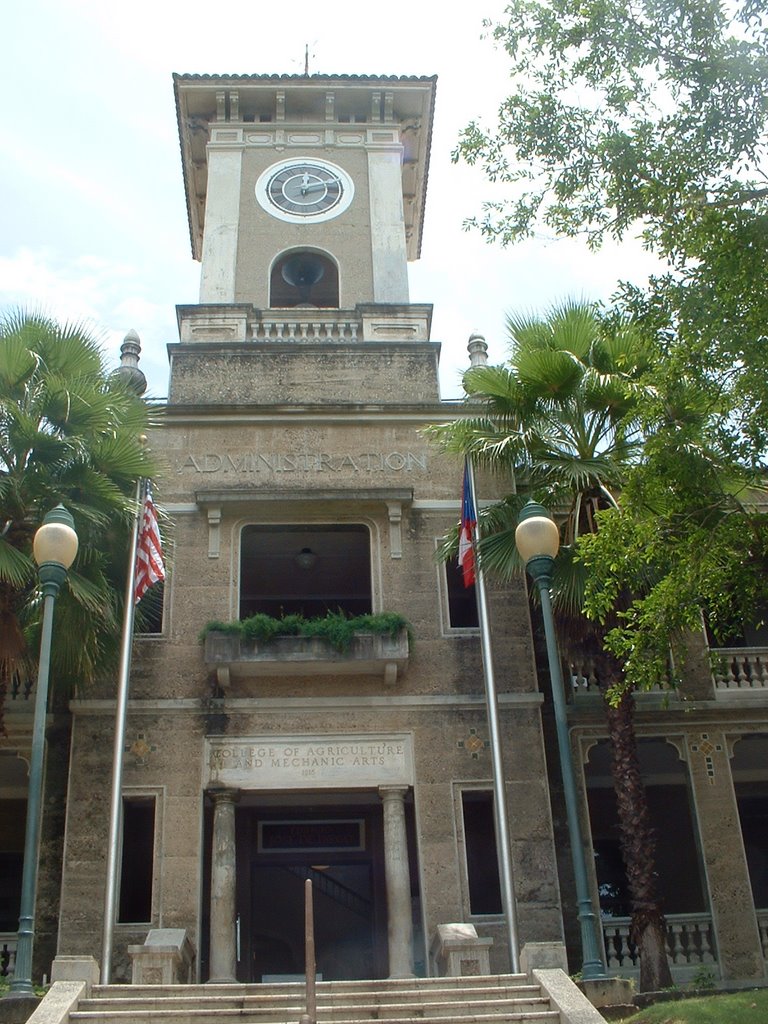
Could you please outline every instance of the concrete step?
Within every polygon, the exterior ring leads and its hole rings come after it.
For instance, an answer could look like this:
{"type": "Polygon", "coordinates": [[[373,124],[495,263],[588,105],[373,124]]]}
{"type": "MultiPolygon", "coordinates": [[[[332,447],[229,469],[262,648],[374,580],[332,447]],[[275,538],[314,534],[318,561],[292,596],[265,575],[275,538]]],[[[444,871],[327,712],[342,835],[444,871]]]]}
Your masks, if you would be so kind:
{"type": "MultiPolygon", "coordinates": [[[[385,979],[346,981],[319,981],[316,986],[319,999],[323,993],[352,992],[369,992],[374,993],[390,991],[416,992],[442,990],[481,990],[525,986],[529,984],[526,974],[507,974],[464,977],[385,979]]],[[[93,992],[95,997],[101,997],[109,994],[139,996],[163,993],[187,993],[196,992],[214,995],[238,993],[271,994],[304,992],[304,982],[254,983],[153,986],[123,985],[95,986],[93,992]]]]}
{"type": "MultiPolygon", "coordinates": [[[[228,1024],[261,1020],[246,1009],[197,1009],[191,1006],[185,1009],[171,1010],[145,1010],[115,1011],[103,1013],[96,1011],[88,1013],[77,1011],[70,1014],[70,1021],[79,1021],[83,1024],[127,1024],[228,1024]]],[[[457,1019],[469,1024],[503,1024],[507,1022],[560,1022],[560,1012],[548,1009],[548,1001],[541,1000],[540,1005],[516,1010],[509,1008],[498,1014],[469,1014],[458,1018],[454,1016],[429,1017],[430,1024],[456,1024],[457,1019]]],[[[414,1020],[427,1019],[418,1013],[418,1007],[410,1007],[410,1012],[403,1016],[387,1018],[387,1024],[413,1024],[414,1020]]],[[[352,1018],[344,1018],[344,1024],[370,1024],[371,1018],[352,1018]]],[[[298,1024],[298,1015],[280,1018],[285,1024],[298,1024]]]]}
{"type": "MultiPolygon", "coordinates": [[[[388,1024],[412,1024],[416,1021],[427,1021],[431,1024],[502,1024],[559,1022],[560,1016],[524,974],[481,977],[318,982],[316,989],[319,1024],[369,1024],[373,1021],[384,1021],[388,1024]]],[[[256,984],[148,986],[117,985],[95,987],[90,1000],[83,1000],[70,1017],[70,1024],[297,1024],[304,1010],[305,988],[302,982],[256,984]]]]}
{"type": "MultiPolygon", "coordinates": [[[[228,986],[219,994],[212,994],[207,986],[143,989],[138,994],[135,987],[127,986],[118,993],[112,988],[96,999],[81,1002],[80,1010],[90,1011],[96,1006],[103,1009],[162,1008],[175,1008],[188,1006],[191,1000],[198,1006],[219,1006],[223,1008],[253,1008],[266,1012],[287,1010],[304,1005],[304,990],[302,985],[292,992],[270,992],[259,986],[228,986]]],[[[446,1014],[459,1011],[471,1004],[481,1006],[490,1003],[499,1005],[508,1000],[534,998],[539,995],[538,986],[523,984],[506,986],[490,985],[485,988],[473,988],[468,990],[448,989],[437,987],[424,989],[417,994],[390,989],[380,990],[367,988],[362,990],[318,990],[317,995],[318,1009],[336,1012],[363,1007],[371,1016],[384,1009],[389,1012],[392,1006],[416,1004],[438,1009],[444,1006],[446,1014]]]]}
{"type": "MultiPolygon", "coordinates": [[[[318,1020],[338,1023],[354,1020],[389,1021],[410,1017],[429,1020],[478,1018],[491,1019],[518,1013],[548,1008],[548,1003],[535,988],[529,994],[497,999],[490,1006],[487,1001],[468,998],[450,1001],[418,1001],[377,1003],[368,1006],[342,1003],[318,1005],[318,1020]]],[[[192,1012],[199,1021],[208,1016],[244,1015],[263,1024],[291,1019],[298,1020],[303,1011],[303,1003],[272,1005],[266,1005],[256,997],[246,997],[241,999],[209,998],[193,1000],[170,997],[156,1000],[116,1000],[83,1002],[69,1019],[87,1022],[108,1015],[116,1020],[163,1013],[169,1020],[192,1012]]]]}

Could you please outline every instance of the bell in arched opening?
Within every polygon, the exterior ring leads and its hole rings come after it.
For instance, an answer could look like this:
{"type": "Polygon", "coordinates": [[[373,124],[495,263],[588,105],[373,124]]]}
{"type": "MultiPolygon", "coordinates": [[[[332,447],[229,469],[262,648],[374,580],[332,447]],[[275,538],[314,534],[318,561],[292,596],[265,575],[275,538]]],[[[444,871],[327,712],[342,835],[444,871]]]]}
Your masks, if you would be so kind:
{"type": "Polygon", "coordinates": [[[328,257],[316,251],[300,251],[289,253],[278,259],[272,269],[270,283],[270,308],[311,307],[339,308],[339,296],[338,271],[335,263],[328,257]]]}

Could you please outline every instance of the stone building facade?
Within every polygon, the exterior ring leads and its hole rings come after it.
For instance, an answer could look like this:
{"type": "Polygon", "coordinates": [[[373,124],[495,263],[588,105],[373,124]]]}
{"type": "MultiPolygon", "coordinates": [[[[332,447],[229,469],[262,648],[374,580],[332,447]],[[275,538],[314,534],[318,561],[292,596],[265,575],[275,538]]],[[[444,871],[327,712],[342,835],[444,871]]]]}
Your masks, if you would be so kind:
{"type": "MultiPolygon", "coordinates": [[[[174,521],[161,621],[135,640],[123,778],[123,856],[113,978],[129,977],[128,945],[142,942],[150,928],[185,928],[196,953],[196,977],[251,981],[302,974],[303,882],[314,883],[318,970],[327,979],[435,973],[431,944],[439,924],[467,921],[492,940],[491,968],[503,972],[509,964],[493,840],[491,768],[479,638],[473,601],[435,556],[436,544],[458,519],[461,466],[429,445],[421,429],[461,411],[439,399],[438,345],[430,339],[431,307],[409,303],[406,261],[419,257],[435,90],[434,78],[184,75],[174,80],[193,255],[202,262],[200,303],[178,307],[179,341],[169,345],[171,387],[150,442],[162,466],[155,493],[174,521]],[[203,629],[211,622],[233,622],[257,613],[322,615],[329,608],[353,615],[396,611],[412,630],[360,636],[343,652],[321,641],[286,637],[267,645],[203,629]]],[[[642,757],[659,823],[674,964],[681,975],[708,970],[732,983],[764,979],[768,921],[766,816],[768,812],[768,674],[759,645],[725,653],[714,677],[704,651],[692,660],[687,693],[638,697],[642,757]]],[[[523,581],[490,592],[493,652],[497,670],[514,877],[521,941],[567,941],[574,970],[581,962],[546,683],[539,686],[533,635],[523,581]]],[[[41,910],[59,922],[37,938],[42,972],[55,952],[100,955],[115,700],[112,681],[73,700],[56,721],[65,738],[51,755],[41,910]]],[[[574,757],[583,770],[584,823],[596,866],[592,889],[602,902],[608,966],[621,974],[635,971],[606,765],[604,720],[586,666],[574,668],[570,708],[574,757]]],[[[28,716],[20,693],[9,704],[9,732],[0,753],[0,794],[9,909],[20,843],[13,827],[23,805],[28,716]]]]}

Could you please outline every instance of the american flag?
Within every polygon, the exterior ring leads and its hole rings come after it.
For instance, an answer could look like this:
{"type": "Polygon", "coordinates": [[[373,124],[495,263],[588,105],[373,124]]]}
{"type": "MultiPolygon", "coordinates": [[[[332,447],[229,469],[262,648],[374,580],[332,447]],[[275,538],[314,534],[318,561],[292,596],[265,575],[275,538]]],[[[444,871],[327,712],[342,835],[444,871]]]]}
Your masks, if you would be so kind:
{"type": "Polygon", "coordinates": [[[152,498],[151,485],[147,482],[137,545],[134,591],[134,603],[137,604],[152,585],[165,579],[164,565],[156,512],[152,498]]]}
{"type": "Polygon", "coordinates": [[[463,493],[459,540],[458,565],[462,568],[464,586],[469,587],[475,584],[475,567],[474,540],[477,523],[477,518],[469,478],[467,461],[465,460],[463,483],[463,493]]]}

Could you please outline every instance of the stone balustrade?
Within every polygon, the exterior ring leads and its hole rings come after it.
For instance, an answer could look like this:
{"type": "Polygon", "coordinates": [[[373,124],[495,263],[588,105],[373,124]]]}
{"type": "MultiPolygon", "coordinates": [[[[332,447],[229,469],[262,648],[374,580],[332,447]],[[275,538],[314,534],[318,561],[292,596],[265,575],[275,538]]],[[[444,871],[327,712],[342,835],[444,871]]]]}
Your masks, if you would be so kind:
{"type": "MultiPolygon", "coordinates": [[[[700,968],[716,964],[711,914],[678,914],[666,916],[667,928],[667,950],[673,975],[678,980],[686,980],[700,968]]],[[[605,943],[608,971],[632,976],[640,970],[637,948],[630,938],[630,918],[605,918],[602,923],[605,943]]]]}
{"type": "Polygon", "coordinates": [[[336,315],[329,311],[313,311],[263,319],[252,324],[253,340],[258,341],[291,342],[316,341],[339,342],[358,342],[362,333],[362,320],[336,315]]]}
{"type": "Polygon", "coordinates": [[[760,936],[762,952],[764,959],[768,960],[768,909],[756,910],[760,936]]]}
{"type": "Polygon", "coordinates": [[[244,343],[253,342],[269,343],[322,342],[350,343],[365,342],[429,342],[432,307],[424,304],[390,305],[392,304],[357,304],[354,309],[303,307],[258,309],[248,304],[229,305],[225,308],[218,304],[176,307],[181,343],[214,342],[244,343]]]}
{"type": "MultiPolygon", "coordinates": [[[[593,664],[589,659],[583,662],[572,663],[567,667],[574,697],[582,696],[586,694],[597,695],[601,693],[599,681],[593,664]]],[[[641,697],[647,693],[673,695],[676,691],[666,683],[656,685],[647,691],[637,691],[635,697],[641,697]]]]}
{"type": "Polygon", "coordinates": [[[0,977],[4,978],[13,974],[15,970],[15,965],[17,942],[17,933],[0,932],[0,977]]]}
{"type": "Polygon", "coordinates": [[[710,650],[715,660],[713,672],[716,696],[725,693],[759,692],[764,694],[768,689],[768,647],[740,647],[738,648],[720,648],[710,650]]]}

